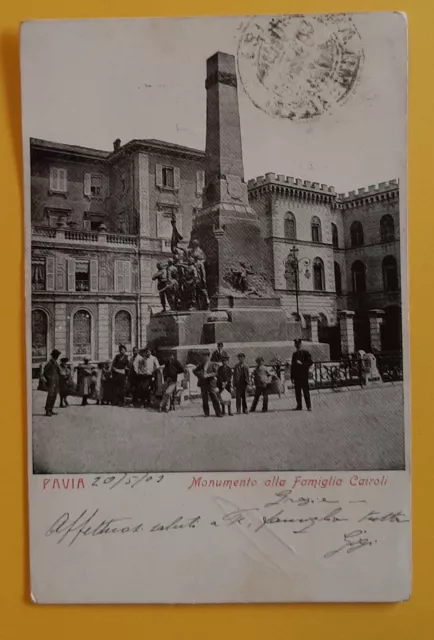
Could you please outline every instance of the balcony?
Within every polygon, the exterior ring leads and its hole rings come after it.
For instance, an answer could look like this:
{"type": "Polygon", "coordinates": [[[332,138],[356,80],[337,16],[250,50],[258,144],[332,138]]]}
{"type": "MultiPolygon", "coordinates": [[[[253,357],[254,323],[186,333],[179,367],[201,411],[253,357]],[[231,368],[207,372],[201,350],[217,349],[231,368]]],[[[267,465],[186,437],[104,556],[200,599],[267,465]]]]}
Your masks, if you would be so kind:
{"type": "Polygon", "coordinates": [[[97,231],[74,230],[61,227],[56,228],[40,226],[32,226],[32,242],[38,241],[56,244],[77,244],[99,246],[103,245],[129,247],[133,248],[137,246],[137,236],[133,235],[107,233],[106,230],[97,231]]]}

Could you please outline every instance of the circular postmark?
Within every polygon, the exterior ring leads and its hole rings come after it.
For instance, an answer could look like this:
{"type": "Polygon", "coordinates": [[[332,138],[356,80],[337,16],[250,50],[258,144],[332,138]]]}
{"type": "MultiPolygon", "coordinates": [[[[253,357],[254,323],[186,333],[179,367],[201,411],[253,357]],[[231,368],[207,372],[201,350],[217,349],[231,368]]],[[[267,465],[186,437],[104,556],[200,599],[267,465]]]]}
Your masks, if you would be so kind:
{"type": "Polygon", "coordinates": [[[361,37],[349,14],[324,14],[312,16],[303,15],[255,16],[244,26],[238,47],[237,59],[239,74],[243,87],[255,106],[272,116],[297,121],[309,120],[319,117],[337,105],[343,104],[354,91],[360,78],[364,55],[361,37]]]}

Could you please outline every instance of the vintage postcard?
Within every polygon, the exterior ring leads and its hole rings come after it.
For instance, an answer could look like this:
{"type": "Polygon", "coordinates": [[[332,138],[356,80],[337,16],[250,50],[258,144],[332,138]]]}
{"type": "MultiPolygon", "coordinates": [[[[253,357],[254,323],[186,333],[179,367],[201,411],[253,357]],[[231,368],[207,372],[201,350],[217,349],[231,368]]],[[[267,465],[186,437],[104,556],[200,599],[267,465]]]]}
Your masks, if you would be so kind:
{"type": "Polygon", "coordinates": [[[182,603],[332,601],[401,601],[411,593],[411,540],[406,186],[407,26],[403,13],[382,13],[27,22],[21,26],[21,50],[25,217],[31,599],[38,603],[182,603]]]}

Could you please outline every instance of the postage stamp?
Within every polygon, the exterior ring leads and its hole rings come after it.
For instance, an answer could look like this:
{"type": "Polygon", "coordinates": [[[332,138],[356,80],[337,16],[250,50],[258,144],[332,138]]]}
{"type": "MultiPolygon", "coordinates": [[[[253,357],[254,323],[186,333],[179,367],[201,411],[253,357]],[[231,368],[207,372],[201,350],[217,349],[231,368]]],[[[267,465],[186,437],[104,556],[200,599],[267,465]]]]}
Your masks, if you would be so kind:
{"type": "Polygon", "coordinates": [[[344,103],[356,89],[363,67],[364,53],[362,40],[352,17],[347,14],[325,14],[314,16],[299,15],[267,16],[256,16],[248,21],[244,28],[239,44],[237,57],[240,76],[243,86],[253,103],[271,116],[296,120],[311,120],[344,103]]]}

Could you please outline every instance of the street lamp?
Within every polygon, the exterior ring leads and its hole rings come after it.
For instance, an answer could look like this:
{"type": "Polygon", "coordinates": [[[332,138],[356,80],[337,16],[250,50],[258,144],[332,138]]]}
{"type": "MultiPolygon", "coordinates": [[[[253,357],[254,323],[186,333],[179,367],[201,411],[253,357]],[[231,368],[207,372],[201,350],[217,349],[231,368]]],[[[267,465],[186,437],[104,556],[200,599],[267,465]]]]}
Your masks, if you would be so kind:
{"type": "Polygon", "coordinates": [[[294,244],[291,249],[288,257],[286,263],[291,269],[294,276],[295,289],[296,303],[296,307],[298,320],[300,320],[299,299],[299,266],[300,262],[305,263],[305,266],[308,267],[310,260],[306,258],[298,258],[299,250],[294,244]]]}

